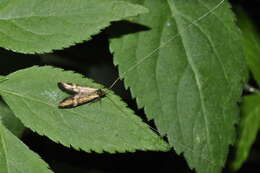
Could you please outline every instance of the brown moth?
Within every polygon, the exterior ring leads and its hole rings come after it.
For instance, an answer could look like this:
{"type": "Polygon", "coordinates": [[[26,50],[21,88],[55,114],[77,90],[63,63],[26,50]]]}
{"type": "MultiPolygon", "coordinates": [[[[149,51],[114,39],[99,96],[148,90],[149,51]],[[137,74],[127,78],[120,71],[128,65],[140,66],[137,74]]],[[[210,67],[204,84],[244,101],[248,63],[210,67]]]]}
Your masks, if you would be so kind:
{"type": "Polygon", "coordinates": [[[58,86],[61,90],[70,94],[72,94],[72,96],[69,96],[59,103],[59,108],[71,108],[76,107],[83,104],[95,101],[103,97],[107,94],[106,92],[100,89],[86,86],[84,86],[72,83],[60,82],[59,81],[58,86]]]}

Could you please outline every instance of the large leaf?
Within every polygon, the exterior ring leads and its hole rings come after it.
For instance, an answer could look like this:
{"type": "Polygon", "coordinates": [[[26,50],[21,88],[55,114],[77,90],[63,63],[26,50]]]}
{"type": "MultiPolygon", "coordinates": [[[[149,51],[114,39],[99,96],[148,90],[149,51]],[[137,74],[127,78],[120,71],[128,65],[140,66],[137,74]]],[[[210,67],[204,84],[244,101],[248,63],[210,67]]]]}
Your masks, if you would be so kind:
{"type": "Polygon", "coordinates": [[[109,92],[106,97],[96,102],[69,109],[59,109],[57,104],[68,95],[60,90],[57,86],[57,82],[64,81],[100,88],[104,87],[93,83],[92,81],[72,72],[66,72],[59,69],[46,66],[47,67],[34,67],[19,71],[8,75],[8,80],[0,84],[0,92],[3,98],[18,118],[22,121],[24,125],[41,134],[47,136],[54,141],[59,142],[66,146],[71,146],[77,149],[80,148],[88,152],[92,151],[101,152],[105,151],[110,152],[122,152],[140,150],[168,150],[168,145],[145,124],[139,117],[135,116],[131,110],[127,108],[125,104],[121,101],[119,97],[109,92]]]}
{"type": "Polygon", "coordinates": [[[236,155],[235,160],[234,160],[232,165],[234,170],[238,170],[246,160],[250,152],[251,147],[256,138],[260,125],[260,94],[256,95],[248,96],[244,97],[242,107],[242,118],[240,124],[240,136],[236,146],[237,146],[236,151],[236,155]]]}
{"type": "Polygon", "coordinates": [[[177,153],[183,153],[191,168],[195,168],[199,172],[211,173],[219,172],[225,163],[229,146],[234,140],[234,125],[237,121],[238,110],[236,105],[241,93],[242,81],[246,72],[240,42],[240,34],[234,23],[233,15],[227,2],[216,0],[202,0],[198,1],[190,0],[185,1],[181,0],[159,0],[155,1],[143,0],[141,4],[150,9],[150,13],[130,20],[151,28],[150,30],[124,36],[112,40],[111,48],[115,57],[114,63],[119,66],[120,75],[124,80],[126,86],[130,88],[132,95],[136,97],[139,108],[143,107],[149,119],[153,119],[160,132],[167,135],[170,143],[175,149],[177,153]]]}
{"type": "Polygon", "coordinates": [[[47,164],[43,161],[40,158],[37,154],[28,149],[29,148],[25,145],[9,131],[0,123],[0,139],[1,137],[0,144],[0,172],[3,173],[53,173],[49,169],[47,164]]]}
{"type": "Polygon", "coordinates": [[[90,36],[97,33],[102,29],[109,25],[110,22],[122,19],[129,16],[134,16],[140,13],[147,12],[147,10],[141,6],[132,4],[117,0],[61,0],[57,1],[49,0],[14,0],[10,1],[0,1],[0,26],[1,30],[0,37],[0,46],[17,51],[25,53],[38,53],[49,52],[55,49],[61,49],[92,38],[90,36]]]}
{"type": "Polygon", "coordinates": [[[260,86],[260,41],[260,37],[259,33],[256,28],[254,24],[247,15],[242,9],[239,8],[235,11],[237,11],[238,20],[238,24],[241,29],[243,33],[243,48],[244,50],[247,63],[253,75],[259,86],[260,86]]]}
{"type": "Polygon", "coordinates": [[[21,122],[20,121],[20,120],[15,117],[13,113],[5,103],[0,100],[0,118],[2,122],[12,133],[18,137],[20,137],[22,135],[23,131],[25,128],[21,122]]]}

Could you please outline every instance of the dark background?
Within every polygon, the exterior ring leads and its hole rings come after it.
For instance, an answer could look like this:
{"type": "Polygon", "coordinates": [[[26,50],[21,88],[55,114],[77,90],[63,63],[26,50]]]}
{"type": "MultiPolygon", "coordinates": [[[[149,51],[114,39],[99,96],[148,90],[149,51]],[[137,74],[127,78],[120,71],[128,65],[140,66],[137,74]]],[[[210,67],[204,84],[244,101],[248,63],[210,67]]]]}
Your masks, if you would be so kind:
{"type": "MultiPolygon", "coordinates": [[[[105,173],[120,172],[124,173],[137,172],[171,172],[186,173],[191,172],[182,156],[178,156],[173,152],[145,152],[139,151],[135,153],[115,154],[105,154],[88,153],[67,148],[53,142],[46,137],[40,136],[27,129],[23,134],[22,139],[30,149],[38,153],[50,166],[55,173],[105,173]]],[[[76,71],[108,87],[117,77],[117,68],[113,67],[112,56],[109,52],[108,43],[108,35],[106,30],[100,34],[94,37],[93,40],[71,47],[61,51],[56,51],[50,54],[36,55],[27,55],[15,53],[0,48],[1,63],[0,61],[0,75],[6,75],[17,70],[29,67],[35,65],[50,65],[76,71]]],[[[257,172],[256,169],[260,171],[260,142],[258,137],[251,151],[250,157],[240,170],[239,172],[257,172]]],[[[242,6],[259,28],[260,21],[259,18],[260,2],[257,0],[242,0],[238,1],[232,0],[231,2],[233,6],[242,6]]],[[[131,99],[129,91],[124,89],[121,81],[114,88],[115,92],[123,97],[130,107],[147,122],[146,120],[142,110],[137,110],[135,100],[131,99]]],[[[231,161],[234,153],[234,148],[231,148],[228,160],[231,161]]],[[[227,163],[227,167],[223,172],[230,172],[227,163]]]]}

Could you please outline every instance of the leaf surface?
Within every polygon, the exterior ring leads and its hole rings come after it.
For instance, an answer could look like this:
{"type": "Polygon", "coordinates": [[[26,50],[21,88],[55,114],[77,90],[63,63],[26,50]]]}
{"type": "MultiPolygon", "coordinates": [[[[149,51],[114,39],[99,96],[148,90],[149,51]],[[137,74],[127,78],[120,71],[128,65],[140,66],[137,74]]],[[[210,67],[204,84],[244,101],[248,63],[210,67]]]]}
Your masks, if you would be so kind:
{"type": "Polygon", "coordinates": [[[40,158],[37,154],[33,152],[17,138],[7,129],[0,123],[0,166],[0,172],[3,173],[52,173],[47,164],[43,161],[40,158]]]}
{"type": "Polygon", "coordinates": [[[220,172],[225,163],[229,146],[234,140],[234,126],[238,119],[238,112],[237,103],[241,94],[242,82],[246,73],[240,42],[241,36],[234,22],[233,15],[227,2],[218,0],[202,0],[198,1],[190,0],[186,1],[178,0],[162,0],[154,1],[144,0],[139,3],[150,9],[150,13],[128,20],[147,26],[150,30],[128,35],[118,38],[112,39],[111,49],[114,54],[114,63],[119,66],[119,72],[125,83],[126,87],[130,87],[131,93],[137,100],[139,108],[143,107],[149,119],[154,119],[157,127],[162,134],[166,134],[170,143],[175,149],[178,154],[183,153],[190,167],[201,173],[214,173],[220,172]]]}
{"type": "Polygon", "coordinates": [[[49,52],[55,49],[61,49],[89,39],[91,35],[97,34],[102,29],[108,26],[110,22],[120,20],[126,17],[133,16],[148,11],[144,7],[117,0],[61,0],[57,1],[49,0],[14,0],[10,1],[0,1],[0,46],[5,48],[24,53],[40,53],[49,52]]]}
{"type": "Polygon", "coordinates": [[[242,109],[242,116],[241,121],[239,125],[239,131],[240,133],[238,141],[236,145],[236,154],[235,159],[232,164],[232,168],[237,171],[247,159],[250,153],[250,151],[251,147],[255,140],[260,126],[260,96],[258,93],[257,95],[245,96],[243,100],[242,109]]]}
{"type": "Polygon", "coordinates": [[[123,152],[139,150],[168,150],[168,145],[145,124],[139,117],[135,116],[131,110],[126,107],[119,97],[110,92],[105,97],[96,102],[83,105],[75,108],[67,109],[58,109],[58,103],[69,96],[57,87],[57,82],[69,82],[99,88],[104,88],[92,82],[92,81],[70,71],[63,71],[59,69],[46,66],[44,67],[34,67],[18,71],[7,76],[10,79],[0,84],[0,92],[3,98],[18,118],[22,121],[24,125],[30,128],[40,134],[47,136],[54,141],[59,142],[68,147],[71,146],[77,149],[81,149],[88,152],[93,151],[100,153],[104,151],[111,152],[123,152]]]}

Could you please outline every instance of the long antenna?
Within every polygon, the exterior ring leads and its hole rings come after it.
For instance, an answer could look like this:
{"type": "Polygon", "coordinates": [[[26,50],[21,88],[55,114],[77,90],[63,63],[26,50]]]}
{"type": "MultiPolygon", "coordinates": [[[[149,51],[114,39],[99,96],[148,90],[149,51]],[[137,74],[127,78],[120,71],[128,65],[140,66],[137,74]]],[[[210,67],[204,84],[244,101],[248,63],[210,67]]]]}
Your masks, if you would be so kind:
{"type": "Polygon", "coordinates": [[[119,77],[110,85],[109,89],[112,89],[119,80],[121,80],[122,77],[123,79],[125,75],[136,68],[139,65],[154,54],[155,53],[163,47],[167,45],[168,43],[172,41],[176,38],[182,33],[189,29],[189,28],[197,23],[206,17],[210,14],[212,13],[223,4],[225,0],[221,0],[219,3],[210,10],[198,18],[194,20],[187,26],[181,31],[172,36],[167,41],[163,43],[148,54],[143,58],[140,60],[134,65],[124,72],[122,73],[121,77],[119,77]]]}
{"type": "MultiPolygon", "coordinates": [[[[163,43],[151,52],[145,56],[134,65],[124,72],[122,73],[121,77],[119,77],[113,82],[109,88],[109,90],[113,88],[118,81],[122,79],[120,78],[124,78],[125,75],[134,69],[140,64],[150,57],[160,49],[165,46],[170,42],[172,41],[179,36],[179,35],[187,30],[195,24],[202,20],[202,19],[206,17],[210,14],[212,13],[217,9],[223,4],[225,0],[222,0],[217,4],[212,9],[205,13],[201,16],[193,21],[186,27],[181,31],[177,33],[170,38],[165,42],[163,43]]],[[[210,164],[215,165],[217,165],[216,164],[207,158],[203,156],[204,157],[199,157],[209,162],[210,164]]],[[[191,151],[189,152],[195,152],[187,146],[187,145],[179,143],[181,145],[187,150],[191,151]]],[[[156,129],[147,124],[153,131],[159,134],[161,133],[156,129]]],[[[110,101],[112,101],[114,105],[118,107],[118,106],[114,101],[110,99],[110,101]]],[[[126,115],[126,112],[125,112],[119,108],[119,110],[125,113],[126,115]]]]}

